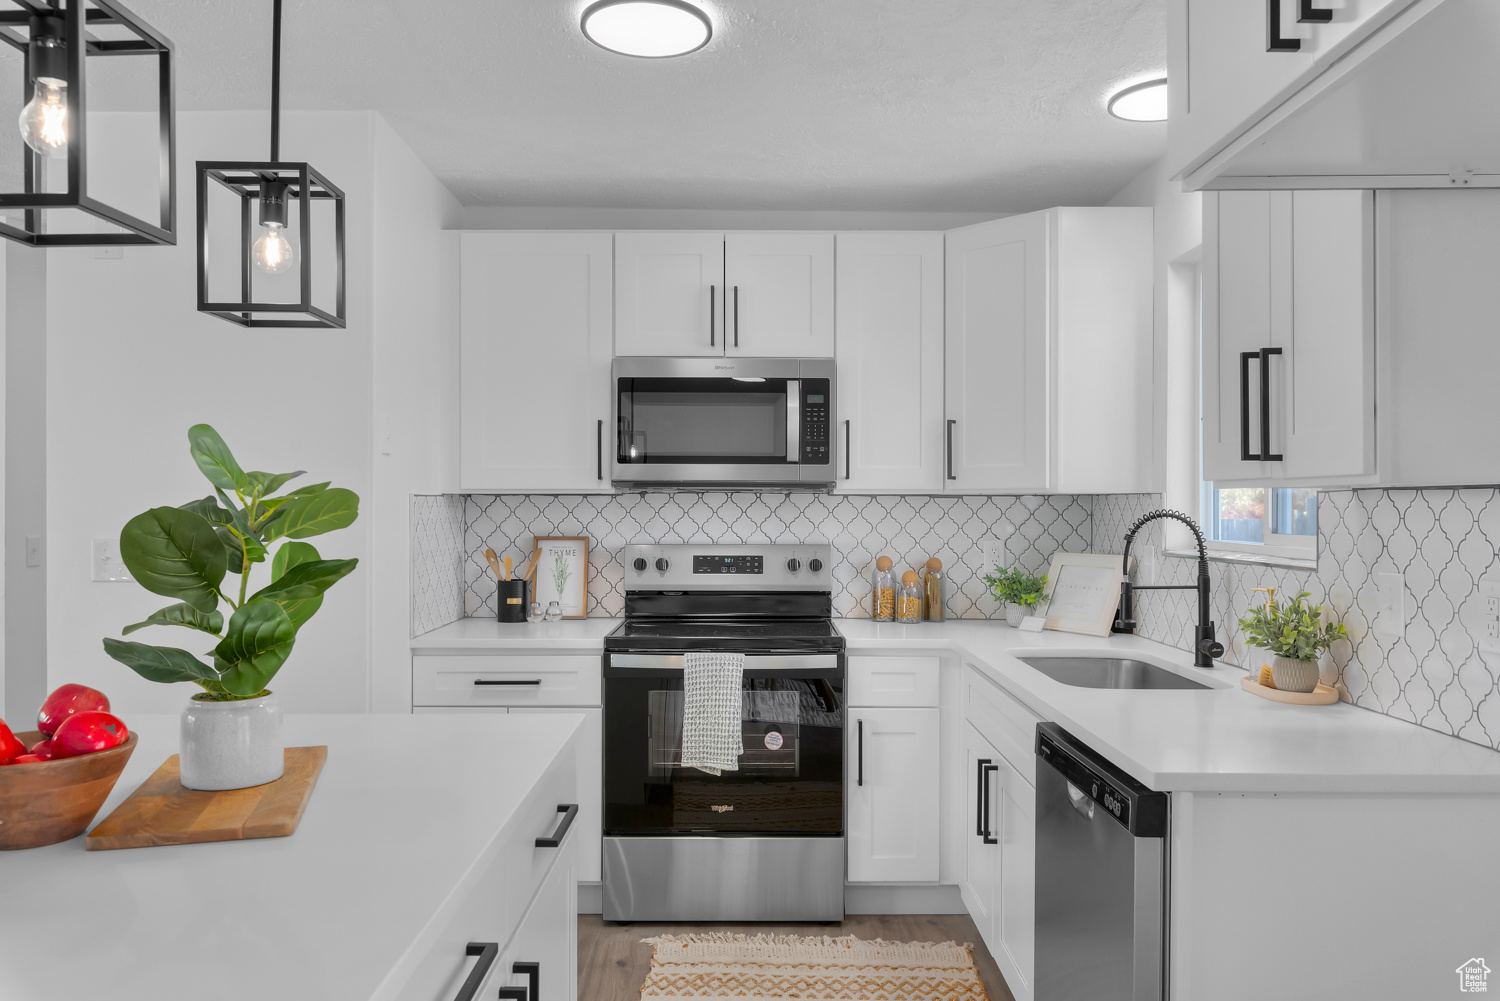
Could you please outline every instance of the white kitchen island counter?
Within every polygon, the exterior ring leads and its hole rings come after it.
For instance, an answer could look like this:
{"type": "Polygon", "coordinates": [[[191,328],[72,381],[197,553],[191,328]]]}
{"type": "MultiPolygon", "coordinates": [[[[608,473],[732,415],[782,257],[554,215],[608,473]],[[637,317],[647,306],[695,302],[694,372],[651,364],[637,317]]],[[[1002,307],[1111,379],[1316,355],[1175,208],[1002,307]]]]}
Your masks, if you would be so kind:
{"type": "MultiPolygon", "coordinates": [[[[287,716],[287,746],[326,744],[328,759],[296,833],[287,838],[86,852],[83,838],[29,851],[0,852],[0,998],[62,998],[104,993],[116,1001],[351,999],[451,998],[473,960],[451,955],[454,935],[480,938],[486,928],[516,925],[537,887],[526,873],[555,859],[531,844],[557,827],[555,794],[573,797],[573,758],[581,716],[287,716]],[[507,876],[471,933],[452,926],[467,923],[477,880],[493,891],[497,862],[513,844],[524,844],[526,855],[504,869],[507,876]]],[[[138,748],[96,821],[101,820],[179,747],[176,716],[140,716],[125,720],[140,737],[138,748]]]]}

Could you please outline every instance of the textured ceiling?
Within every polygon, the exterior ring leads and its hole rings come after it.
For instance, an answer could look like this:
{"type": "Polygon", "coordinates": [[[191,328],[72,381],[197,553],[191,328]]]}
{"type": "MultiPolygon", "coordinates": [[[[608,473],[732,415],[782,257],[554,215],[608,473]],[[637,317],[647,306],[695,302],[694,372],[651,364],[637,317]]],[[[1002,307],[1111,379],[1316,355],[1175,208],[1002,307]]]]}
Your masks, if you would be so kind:
{"type": "MultiPolygon", "coordinates": [[[[717,29],[708,47],[683,58],[647,61],[608,53],[585,41],[577,25],[585,0],[451,0],[422,4],[369,0],[285,0],[284,106],[299,109],[377,109],[466,205],[1014,211],[1104,201],[1165,150],[1165,126],[1118,122],[1103,112],[1102,96],[1120,83],[1165,70],[1165,0],[704,0],[717,29]]],[[[130,0],[130,7],[175,40],[180,56],[178,106],[184,110],[262,108],[268,103],[270,0],[130,0]]]]}

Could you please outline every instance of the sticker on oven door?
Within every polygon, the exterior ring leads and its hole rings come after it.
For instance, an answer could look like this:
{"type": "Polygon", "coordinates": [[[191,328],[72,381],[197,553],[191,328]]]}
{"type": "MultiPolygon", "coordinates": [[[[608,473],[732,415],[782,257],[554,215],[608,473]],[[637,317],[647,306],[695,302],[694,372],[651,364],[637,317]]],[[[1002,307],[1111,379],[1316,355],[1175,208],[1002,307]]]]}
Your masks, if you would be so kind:
{"type": "Polygon", "coordinates": [[[782,734],[776,730],[769,730],[764,736],[764,741],[765,747],[769,750],[778,750],[782,748],[784,741],[782,734]]]}

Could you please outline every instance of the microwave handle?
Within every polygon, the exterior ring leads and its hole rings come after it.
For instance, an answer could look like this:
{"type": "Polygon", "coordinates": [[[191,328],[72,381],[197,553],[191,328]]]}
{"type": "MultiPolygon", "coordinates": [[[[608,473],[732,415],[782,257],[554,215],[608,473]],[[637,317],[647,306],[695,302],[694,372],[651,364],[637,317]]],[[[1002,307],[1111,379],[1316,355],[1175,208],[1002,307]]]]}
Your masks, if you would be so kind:
{"type": "Polygon", "coordinates": [[[801,379],[789,379],[786,384],[787,402],[787,437],[786,442],[787,462],[792,463],[800,462],[800,449],[801,379]]]}

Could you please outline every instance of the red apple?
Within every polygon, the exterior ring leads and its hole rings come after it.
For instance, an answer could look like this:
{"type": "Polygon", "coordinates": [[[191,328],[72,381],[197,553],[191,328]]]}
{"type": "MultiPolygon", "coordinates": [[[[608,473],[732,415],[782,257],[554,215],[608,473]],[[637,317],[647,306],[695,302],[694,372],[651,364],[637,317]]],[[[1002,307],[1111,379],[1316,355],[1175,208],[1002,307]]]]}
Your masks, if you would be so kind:
{"type": "Polygon", "coordinates": [[[73,714],[89,711],[109,712],[110,706],[108,698],[100,692],[82,685],[69,683],[60,686],[49,695],[42,705],[38,715],[38,730],[50,736],[55,733],[63,721],[73,714]]]}
{"type": "Polygon", "coordinates": [[[86,711],[77,713],[65,719],[52,738],[53,759],[66,758],[106,750],[124,743],[130,737],[124,722],[110,713],[99,711],[86,711]]]}
{"type": "Polygon", "coordinates": [[[44,760],[50,760],[53,756],[53,747],[50,739],[44,739],[33,744],[30,749],[29,753],[38,757],[44,760]]]}
{"type": "Polygon", "coordinates": [[[10,764],[15,765],[36,763],[40,763],[47,759],[31,754],[23,754],[16,757],[11,760],[10,764]]]}
{"type": "Polygon", "coordinates": [[[0,765],[8,764],[11,760],[20,755],[27,753],[27,749],[23,743],[15,737],[13,733],[3,720],[0,720],[0,765]]]}

